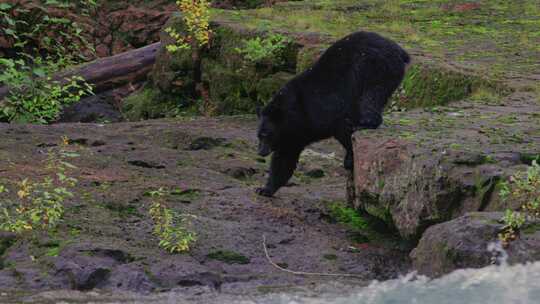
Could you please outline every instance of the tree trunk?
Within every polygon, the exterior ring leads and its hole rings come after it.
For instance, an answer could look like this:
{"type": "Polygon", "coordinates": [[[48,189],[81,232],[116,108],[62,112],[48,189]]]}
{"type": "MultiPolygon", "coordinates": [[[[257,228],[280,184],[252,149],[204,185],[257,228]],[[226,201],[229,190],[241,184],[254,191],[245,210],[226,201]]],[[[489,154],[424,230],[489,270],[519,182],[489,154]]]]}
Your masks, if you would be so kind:
{"type": "MultiPolygon", "coordinates": [[[[68,77],[77,75],[83,77],[87,82],[93,86],[94,93],[98,93],[127,84],[144,80],[151,69],[155,61],[156,53],[160,46],[160,42],[159,42],[137,49],[128,51],[111,57],[101,58],[70,70],[61,72],[52,77],[57,80],[62,80],[68,77]]],[[[0,107],[4,101],[4,99],[9,93],[9,88],[3,85],[0,89],[0,107]]]]}

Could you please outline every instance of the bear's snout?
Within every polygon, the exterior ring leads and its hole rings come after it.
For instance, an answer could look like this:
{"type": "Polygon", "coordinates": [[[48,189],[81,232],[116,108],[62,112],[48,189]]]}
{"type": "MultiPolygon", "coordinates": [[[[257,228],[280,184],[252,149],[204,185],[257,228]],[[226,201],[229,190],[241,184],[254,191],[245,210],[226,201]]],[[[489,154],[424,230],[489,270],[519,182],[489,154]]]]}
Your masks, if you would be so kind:
{"type": "Polygon", "coordinates": [[[262,142],[259,142],[258,150],[258,154],[263,157],[265,157],[269,155],[272,151],[272,150],[269,145],[261,141],[262,142]]]}

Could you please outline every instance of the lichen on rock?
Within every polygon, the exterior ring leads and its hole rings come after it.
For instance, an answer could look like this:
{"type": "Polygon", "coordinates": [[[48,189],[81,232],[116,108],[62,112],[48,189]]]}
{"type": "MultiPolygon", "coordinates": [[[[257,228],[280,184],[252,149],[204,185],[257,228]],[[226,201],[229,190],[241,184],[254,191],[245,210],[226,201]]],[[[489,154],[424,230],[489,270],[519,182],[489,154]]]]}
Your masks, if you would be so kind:
{"type": "Polygon", "coordinates": [[[500,248],[497,252],[498,233],[503,229],[504,224],[500,220],[504,213],[498,212],[473,212],[448,222],[432,226],[424,233],[417,246],[410,254],[413,263],[413,267],[421,273],[433,277],[439,276],[461,268],[479,268],[493,264],[507,263],[512,264],[540,260],[540,230],[537,223],[531,224],[529,233],[522,232],[521,237],[511,243],[504,254],[500,248]],[[507,253],[507,257],[501,256],[507,253]]]}
{"type": "MultiPolygon", "coordinates": [[[[537,122],[533,116],[526,114],[540,111],[537,105],[517,101],[503,105],[476,105],[472,111],[470,102],[463,102],[446,107],[439,107],[435,112],[429,109],[389,114],[383,127],[377,130],[358,131],[354,136],[355,165],[353,178],[349,193],[352,205],[386,221],[396,226],[402,237],[416,241],[425,229],[431,225],[447,221],[472,211],[502,211],[509,207],[519,207],[501,203],[499,196],[499,182],[511,176],[513,172],[524,169],[526,165],[521,155],[537,155],[540,150],[540,129],[533,127],[537,122]],[[508,112],[516,116],[511,120],[506,118],[508,112]]],[[[506,100],[515,99],[524,93],[515,93],[506,100]]]]}

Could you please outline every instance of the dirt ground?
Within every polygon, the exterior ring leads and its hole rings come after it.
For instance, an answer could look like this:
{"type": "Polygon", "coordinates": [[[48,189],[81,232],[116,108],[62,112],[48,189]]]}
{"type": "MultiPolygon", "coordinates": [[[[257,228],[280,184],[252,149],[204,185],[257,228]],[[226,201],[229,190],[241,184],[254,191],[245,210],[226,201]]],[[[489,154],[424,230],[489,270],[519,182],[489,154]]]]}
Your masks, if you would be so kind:
{"type": "Polygon", "coordinates": [[[326,277],[293,275],[274,268],[265,257],[261,239],[266,235],[269,254],[273,261],[293,271],[355,274],[359,277],[342,280],[355,284],[362,284],[373,279],[385,280],[407,272],[410,266],[404,245],[391,236],[373,238],[336,221],[328,208],[333,204],[344,204],[347,172],[341,167],[342,148],[335,141],[326,141],[309,148],[289,186],[281,189],[273,199],[256,196],[253,189],[265,181],[268,160],[256,156],[255,118],[250,115],[207,119],[161,120],[132,123],[102,124],[60,124],[48,126],[0,124],[0,183],[12,187],[24,178],[37,179],[45,174],[43,162],[47,149],[56,147],[63,135],[70,138],[71,147],[81,155],[71,162],[77,166],[75,176],[79,181],[74,198],[67,202],[64,218],[58,229],[47,236],[19,238],[2,255],[0,266],[0,289],[30,292],[54,289],[90,290],[94,288],[145,292],[206,287],[224,292],[243,293],[263,292],[293,286],[306,286],[330,280],[326,277]],[[150,197],[144,193],[161,187],[167,190],[165,201],[170,208],[186,216],[189,226],[197,235],[197,240],[190,252],[185,254],[170,254],[158,246],[158,239],[151,233],[152,222],[148,214],[150,197]]]}

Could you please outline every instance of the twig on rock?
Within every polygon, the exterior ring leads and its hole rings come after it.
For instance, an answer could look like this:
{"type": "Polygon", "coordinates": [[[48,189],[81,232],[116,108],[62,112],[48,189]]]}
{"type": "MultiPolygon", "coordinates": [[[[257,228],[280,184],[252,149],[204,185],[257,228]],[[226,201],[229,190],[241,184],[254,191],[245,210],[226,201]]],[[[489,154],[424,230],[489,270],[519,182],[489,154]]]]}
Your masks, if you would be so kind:
{"type": "Polygon", "coordinates": [[[293,271],[282,267],[273,262],[269,255],[266,243],[266,237],[267,236],[263,235],[263,247],[265,254],[266,258],[271,265],[276,268],[284,272],[287,272],[295,275],[312,276],[316,276],[337,277],[348,277],[353,278],[362,279],[364,278],[360,275],[352,274],[348,274],[326,273],[305,272],[299,271],[293,271]]]}

